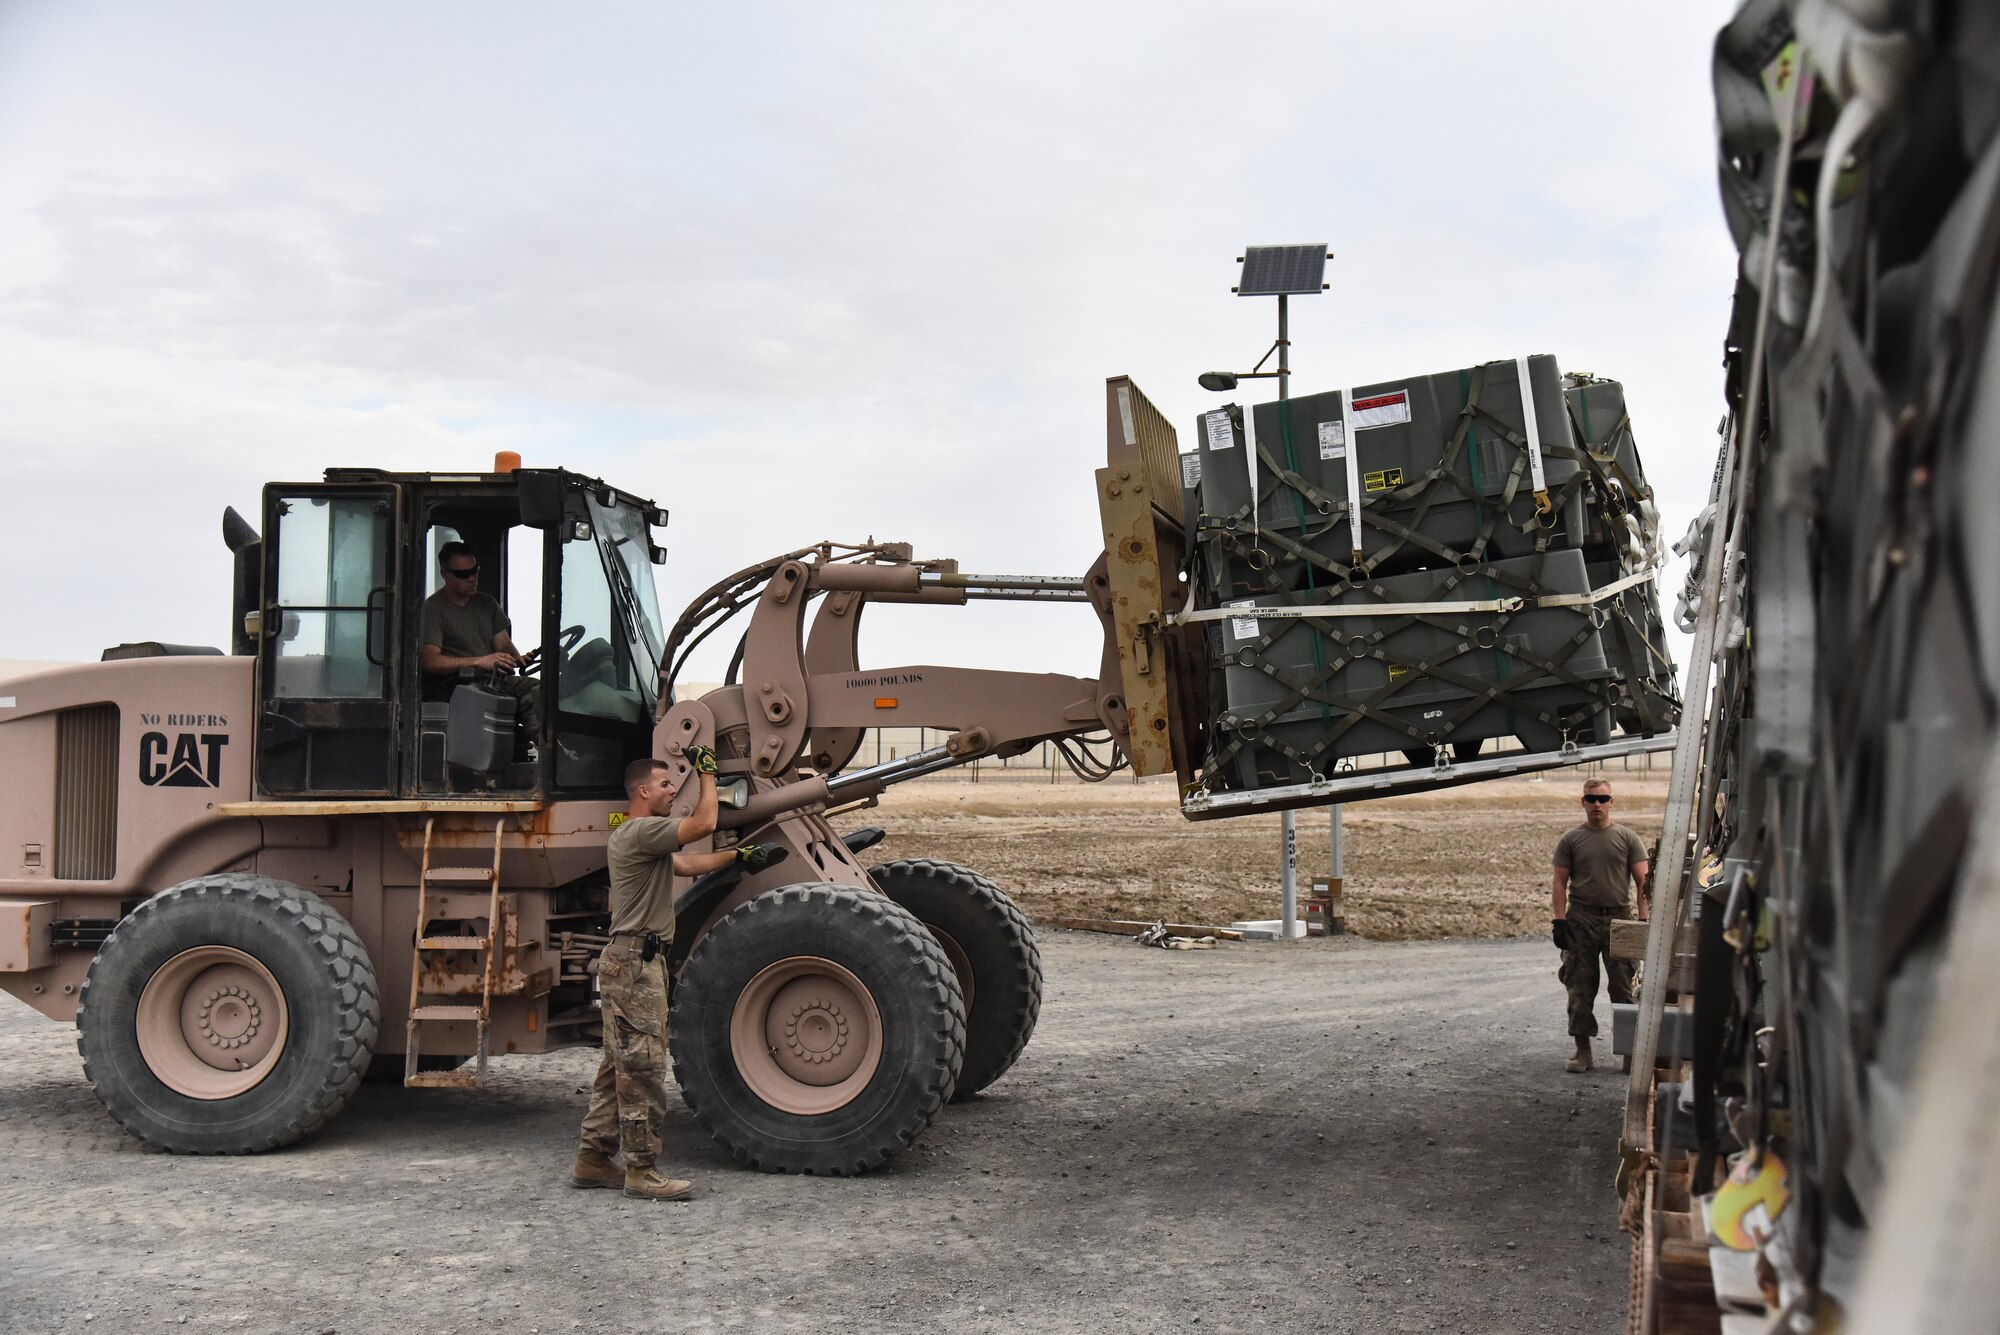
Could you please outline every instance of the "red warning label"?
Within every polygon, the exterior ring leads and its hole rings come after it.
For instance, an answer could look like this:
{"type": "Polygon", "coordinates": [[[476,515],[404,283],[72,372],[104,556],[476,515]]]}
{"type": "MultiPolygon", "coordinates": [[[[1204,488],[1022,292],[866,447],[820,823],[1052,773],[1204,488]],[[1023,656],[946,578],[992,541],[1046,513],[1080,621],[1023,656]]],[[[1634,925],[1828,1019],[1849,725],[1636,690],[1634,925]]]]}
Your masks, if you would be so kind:
{"type": "Polygon", "coordinates": [[[1350,407],[1350,415],[1356,430],[1407,422],[1411,418],[1407,389],[1355,398],[1350,407]]]}

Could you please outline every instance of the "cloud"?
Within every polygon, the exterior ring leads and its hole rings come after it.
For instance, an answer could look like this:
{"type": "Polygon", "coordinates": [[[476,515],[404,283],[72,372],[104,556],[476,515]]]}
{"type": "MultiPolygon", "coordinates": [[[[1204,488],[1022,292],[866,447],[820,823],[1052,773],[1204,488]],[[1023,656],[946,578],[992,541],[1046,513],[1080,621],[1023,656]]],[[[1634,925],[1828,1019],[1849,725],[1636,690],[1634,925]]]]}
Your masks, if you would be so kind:
{"type": "MultiPolygon", "coordinates": [[[[19,495],[49,497],[0,527],[0,655],[81,656],[138,636],[220,641],[227,562],[212,527],[223,502],[251,509],[265,479],[314,477],[327,464],[464,470],[502,448],[617,480],[674,510],[664,607],[756,557],[826,535],[901,537],[985,571],[1079,572],[1095,553],[1090,471],[1102,454],[1103,377],[1130,372],[1183,430],[1211,401],[1192,386],[1197,371],[1252,362],[1272,337],[1271,303],[1230,297],[1234,257],[1246,241],[1329,240],[1333,291],[1294,304],[1300,392],[1544,350],[1627,382],[1642,445],[1677,529],[1706,488],[1732,259],[1713,201],[1705,52],[1716,14],[1608,14],[1579,4],[1536,16],[1474,4],[1390,11],[1157,5],[843,11],[751,6],[686,15],[618,7],[555,19],[531,7],[242,11],[205,28],[171,6],[115,14],[86,4],[15,30],[0,85],[0,241],[14,260],[0,286],[0,449],[19,495]]],[[[900,613],[878,619],[866,647],[880,658],[1090,671],[1092,619],[1004,608],[900,613]]]]}

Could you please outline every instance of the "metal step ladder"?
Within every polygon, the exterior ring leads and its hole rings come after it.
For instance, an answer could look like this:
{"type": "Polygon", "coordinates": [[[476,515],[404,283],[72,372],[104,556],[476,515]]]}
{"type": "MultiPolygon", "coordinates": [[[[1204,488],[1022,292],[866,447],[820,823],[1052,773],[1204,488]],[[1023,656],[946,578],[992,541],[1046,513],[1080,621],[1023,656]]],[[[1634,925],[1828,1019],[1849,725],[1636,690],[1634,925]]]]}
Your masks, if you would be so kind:
{"type": "Polygon", "coordinates": [[[506,816],[496,818],[491,866],[431,866],[435,816],[426,819],[420,875],[406,1040],[404,1084],[410,1087],[474,1087],[485,1077],[488,1062],[491,1003],[498,963],[499,935],[501,931],[500,862],[506,816]],[[483,954],[482,983],[478,1004],[422,1002],[426,957],[453,951],[478,951],[483,954]],[[485,936],[425,936],[431,917],[431,897],[434,887],[483,887],[488,891],[487,927],[485,936]],[[421,1025],[428,1023],[448,1023],[474,1021],[477,1027],[476,1059],[473,1070],[419,1071],[421,1025]]]}

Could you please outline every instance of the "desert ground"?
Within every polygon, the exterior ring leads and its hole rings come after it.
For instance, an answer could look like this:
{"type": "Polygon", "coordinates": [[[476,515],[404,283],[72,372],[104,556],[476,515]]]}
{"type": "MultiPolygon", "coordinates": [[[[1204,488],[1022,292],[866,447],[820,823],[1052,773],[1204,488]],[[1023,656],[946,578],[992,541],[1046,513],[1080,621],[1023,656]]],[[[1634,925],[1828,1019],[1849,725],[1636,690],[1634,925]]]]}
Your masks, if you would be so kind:
{"type": "MultiPolygon", "coordinates": [[[[890,835],[868,858],[927,857],[962,863],[1000,884],[1031,915],[1154,920],[1210,925],[1278,916],[1281,819],[1275,815],[1189,822],[1180,815],[1172,781],[1117,778],[1086,786],[1072,777],[986,771],[979,780],[934,778],[891,789],[877,809],[847,813],[837,820],[846,829],[880,824],[890,835]]],[[[1581,773],[1566,769],[1538,777],[1516,778],[1350,805],[1344,810],[1347,932],[1384,941],[1545,934],[1548,926],[1549,856],[1560,834],[1580,820],[1581,773]]],[[[1658,837],[1668,782],[1664,756],[1650,772],[1612,767],[1600,773],[1613,784],[1616,816],[1650,843],[1658,837]]],[[[1329,870],[1329,820],[1324,810],[1297,813],[1300,893],[1329,870]]]]}

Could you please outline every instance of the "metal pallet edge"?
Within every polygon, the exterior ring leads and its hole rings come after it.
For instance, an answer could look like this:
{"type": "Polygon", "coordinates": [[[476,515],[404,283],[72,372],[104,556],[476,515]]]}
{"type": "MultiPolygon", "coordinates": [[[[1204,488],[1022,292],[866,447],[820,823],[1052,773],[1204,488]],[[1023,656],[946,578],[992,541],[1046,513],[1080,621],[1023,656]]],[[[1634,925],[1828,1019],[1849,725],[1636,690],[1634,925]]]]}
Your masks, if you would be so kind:
{"type": "Polygon", "coordinates": [[[1181,805],[1184,816],[1196,820],[1330,804],[1423,791],[1672,749],[1677,745],[1677,731],[1657,735],[1543,752],[1518,752],[1431,767],[1401,767],[1378,772],[1351,772],[1300,784],[1238,792],[1193,792],[1184,797],[1181,805]]]}

